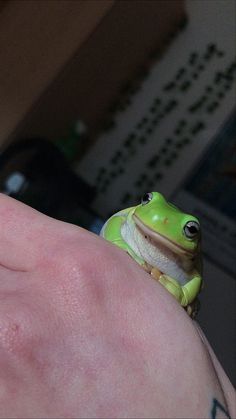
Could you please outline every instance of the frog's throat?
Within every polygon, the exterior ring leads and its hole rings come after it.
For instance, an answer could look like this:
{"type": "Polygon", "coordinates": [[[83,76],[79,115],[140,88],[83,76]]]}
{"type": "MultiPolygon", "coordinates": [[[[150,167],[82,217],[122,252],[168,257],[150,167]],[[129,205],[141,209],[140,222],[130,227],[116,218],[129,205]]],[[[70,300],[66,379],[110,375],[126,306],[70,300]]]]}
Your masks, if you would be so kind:
{"type": "Polygon", "coordinates": [[[166,247],[174,253],[178,255],[182,258],[182,257],[187,258],[191,258],[195,255],[195,251],[187,250],[184,248],[178,245],[167,238],[156,232],[152,230],[148,227],[134,214],[133,213],[133,218],[135,223],[139,229],[140,229],[143,234],[148,236],[155,242],[161,244],[166,247]]]}

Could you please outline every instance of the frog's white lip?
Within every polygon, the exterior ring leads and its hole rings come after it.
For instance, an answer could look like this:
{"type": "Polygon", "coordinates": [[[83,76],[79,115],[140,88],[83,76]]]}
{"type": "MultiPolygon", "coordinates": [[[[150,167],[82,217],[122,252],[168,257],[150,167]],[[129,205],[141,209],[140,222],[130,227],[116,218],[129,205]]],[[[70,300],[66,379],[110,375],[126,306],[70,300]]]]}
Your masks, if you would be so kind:
{"type": "Polygon", "coordinates": [[[158,233],[153,231],[140,220],[137,216],[137,215],[133,214],[133,217],[136,224],[139,228],[143,234],[147,235],[156,242],[161,244],[165,246],[176,254],[183,256],[192,258],[195,252],[196,251],[187,250],[179,245],[178,245],[165,237],[158,233]]]}

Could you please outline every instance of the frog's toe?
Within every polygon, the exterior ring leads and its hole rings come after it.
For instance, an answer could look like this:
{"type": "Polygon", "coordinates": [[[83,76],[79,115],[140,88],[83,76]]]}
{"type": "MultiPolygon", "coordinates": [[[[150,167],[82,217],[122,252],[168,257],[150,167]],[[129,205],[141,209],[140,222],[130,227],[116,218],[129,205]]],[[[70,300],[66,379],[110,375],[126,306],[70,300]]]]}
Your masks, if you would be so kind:
{"type": "Polygon", "coordinates": [[[154,267],[153,269],[152,267],[150,273],[152,277],[156,280],[159,280],[161,275],[163,274],[159,269],[154,267]]]}
{"type": "Polygon", "coordinates": [[[188,304],[185,308],[186,311],[189,316],[193,319],[195,319],[200,309],[200,302],[198,298],[197,298],[190,304],[188,304]]]}

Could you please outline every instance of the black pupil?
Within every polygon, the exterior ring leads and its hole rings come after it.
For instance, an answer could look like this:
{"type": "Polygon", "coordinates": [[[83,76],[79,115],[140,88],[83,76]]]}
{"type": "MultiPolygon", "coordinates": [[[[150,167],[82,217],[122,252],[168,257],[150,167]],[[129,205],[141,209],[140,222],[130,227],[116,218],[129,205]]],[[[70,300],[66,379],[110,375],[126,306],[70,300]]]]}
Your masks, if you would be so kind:
{"type": "Polygon", "coordinates": [[[188,229],[190,233],[194,235],[195,234],[199,231],[198,230],[195,226],[189,226],[188,229]]]}
{"type": "Polygon", "coordinates": [[[150,200],[149,194],[148,193],[143,196],[143,201],[146,202],[150,200]]]}

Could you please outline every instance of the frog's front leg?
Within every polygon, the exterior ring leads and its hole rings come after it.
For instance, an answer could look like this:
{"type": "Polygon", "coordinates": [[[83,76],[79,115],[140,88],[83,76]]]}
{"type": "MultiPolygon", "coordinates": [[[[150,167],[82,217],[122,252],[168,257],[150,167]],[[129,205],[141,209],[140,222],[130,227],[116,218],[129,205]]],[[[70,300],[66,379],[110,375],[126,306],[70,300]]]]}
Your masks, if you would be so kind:
{"type": "Polygon", "coordinates": [[[159,282],[179,301],[181,305],[181,306],[185,307],[193,303],[196,299],[196,298],[200,291],[202,284],[202,280],[200,276],[196,273],[195,272],[192,279],[184,285],[182,286],[175,280],[167,275],[164,274],[160,276],[159,282]]]}
{"type": "Polygon", "coordinates": [[[196,298],[201,288],[202,282],[201,277],[196,274],[186,285],[182,286],[175,280],[167,275],[163,274],[159,278],[159,282],[173,295],[186,310],[190,317],[195,318],[197,313],[199,309],[199,300],[196,298]]]}
{"type": "Polygon", "coordinates": [[[181,287],[182,291],[181,305],[184,306],[186,306],[193,303],[195,300],[201,289],[202,285],[202,279],[200,275],[196,272],[193,276],[193,278],[183,286],[181,287]]]}
{"type": "Polygon", "coordinates": [[[182,297],[183,293],[181,287],[177,281],[165,274],[161,274],[159,278],[159,282],[175,297],[178,302],[182,305],[181,300],[182,302],[182,297]]]}

